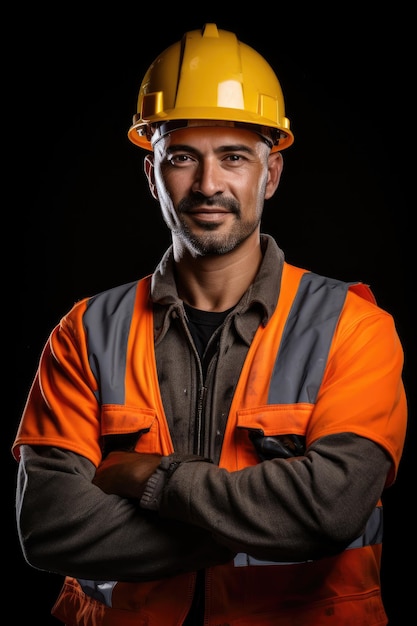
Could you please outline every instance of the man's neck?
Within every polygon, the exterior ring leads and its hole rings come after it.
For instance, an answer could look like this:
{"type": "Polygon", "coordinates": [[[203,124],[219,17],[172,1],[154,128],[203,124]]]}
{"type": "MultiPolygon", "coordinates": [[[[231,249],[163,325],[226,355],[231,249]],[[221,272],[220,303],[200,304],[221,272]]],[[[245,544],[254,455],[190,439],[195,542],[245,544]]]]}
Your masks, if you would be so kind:
{"type": "Polygon", "coordinates": [[[223,255],[200,257],[193,257],[185,253],[176,263],[177,288],[180,297],[188,304],[201,310],[212,311],[223,311],[235,306],[247,289],[253,282],[262,260],[262,253],[260,242],[254,243],[252,240],[251,245],[242,246],[230,253],[223,255]]]}

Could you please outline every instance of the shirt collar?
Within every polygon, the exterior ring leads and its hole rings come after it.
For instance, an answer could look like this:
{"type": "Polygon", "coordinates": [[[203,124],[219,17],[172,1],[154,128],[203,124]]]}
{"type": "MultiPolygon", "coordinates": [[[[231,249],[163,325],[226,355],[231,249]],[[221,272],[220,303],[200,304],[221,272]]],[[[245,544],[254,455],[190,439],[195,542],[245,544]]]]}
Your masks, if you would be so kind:
{"type": "MultiPolygon", "coordinates": [[[[266,325],[277,305],[280,288],[282,272],[284,261],[284,254],[272,236],[265,234],[261,234],[261,244],[263,252],[263,259],[258,273],[253,283],[245,293],[235,308],[236,326],[241,336],[250,343],[253,335],[252,324],[250,330],[245,322],[245,315],[249,310],[260,311],[262,324],[266,325]]],[[[175,309],[180,314],[183,309],[181,300],[178,295],[175,278],[173,250],[171,245],[166,251],[152,276],[151,285],[151,298],[154,304],[161,306],[164,311],[164,321],[159,327],[164,326],[175,309]]]]}

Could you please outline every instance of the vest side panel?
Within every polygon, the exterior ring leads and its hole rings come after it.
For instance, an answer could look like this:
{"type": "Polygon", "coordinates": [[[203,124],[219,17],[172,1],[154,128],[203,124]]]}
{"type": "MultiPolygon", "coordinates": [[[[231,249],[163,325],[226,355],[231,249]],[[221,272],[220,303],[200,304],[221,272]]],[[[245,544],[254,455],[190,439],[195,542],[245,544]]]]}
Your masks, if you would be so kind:
{"type": "Polygon", "coordinates": [[[208,623],[212,626],[225,623],[248,626],[320,626],[356,626],[360,624],[379,626],[386,624],[386,616],[380,593],[379,576],[381,557],[381,544],[347,550],[336,556],[298,564],[255,566],[235,568],[230,564],[214,567],[210,572],[210,612],[208,623]]]}

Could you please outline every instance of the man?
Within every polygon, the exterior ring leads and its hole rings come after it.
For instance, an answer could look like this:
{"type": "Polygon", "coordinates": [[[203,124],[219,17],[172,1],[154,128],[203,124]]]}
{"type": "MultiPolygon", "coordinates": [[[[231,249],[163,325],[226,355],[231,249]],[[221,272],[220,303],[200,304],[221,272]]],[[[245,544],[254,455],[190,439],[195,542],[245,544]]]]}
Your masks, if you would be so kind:
{"type": "Polygon", "coordinates": [[[283,167],[282,151],[294,142],[278,79],[265,59],[230,33],[208,24],[200,31],[192,31],[159,55],[144,76],[129,139],[146,151],[144,166],[151,194],[159,203],[173,242],[152,275],[78,302],[52,332],[44,350],[13,447],[19,465],[17,503],[19,537],[25,557],[32,566],[65,575],[64,586],[52,613],[66,625],[257,626],[387,624],[380,588],[383,490],[394,483],[403,448],[406,424],[406,403],[402,379],[403,354],[392,317],[378,307],[368,287],[359,283],[348,284],[289,265],[274,239],[260,230],[264,202],[276,193],[283,167]]]}

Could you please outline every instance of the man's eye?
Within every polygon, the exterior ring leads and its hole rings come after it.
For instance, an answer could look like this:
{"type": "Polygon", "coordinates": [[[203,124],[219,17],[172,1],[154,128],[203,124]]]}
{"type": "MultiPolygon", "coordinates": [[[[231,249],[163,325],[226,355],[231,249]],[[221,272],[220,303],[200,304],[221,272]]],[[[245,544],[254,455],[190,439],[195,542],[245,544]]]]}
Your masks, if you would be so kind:
{"type": "Polygon", "coordinates": [[[224,159],[225,161],[236,162],[242,161],[245,158],[240,154],[229,154],[231,155],[227,155],[224,159]]]}
{"type": "Polygon", "coordinates": [[[175,155],[170,155],[168,158],[168,162],[173,165],[179,165],[183,163],[187,163],[190,159],[189,155],[185,154],[177,154],[175,155]]]}

